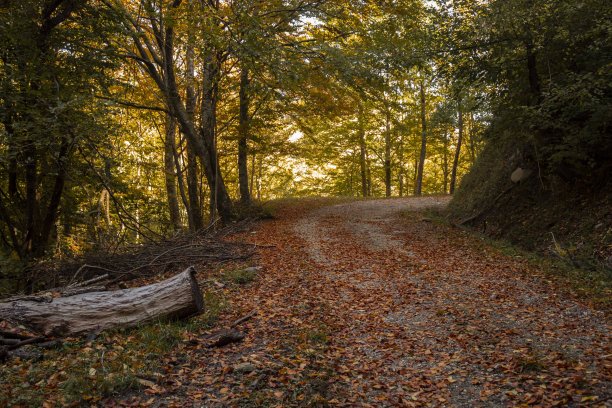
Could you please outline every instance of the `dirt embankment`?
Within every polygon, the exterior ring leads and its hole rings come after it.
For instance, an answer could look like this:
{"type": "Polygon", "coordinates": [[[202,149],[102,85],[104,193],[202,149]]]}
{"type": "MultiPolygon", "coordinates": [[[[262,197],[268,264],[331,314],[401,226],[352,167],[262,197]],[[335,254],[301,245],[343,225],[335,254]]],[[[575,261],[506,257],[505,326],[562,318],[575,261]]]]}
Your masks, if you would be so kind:
{"type": "Polygon", "coordinates": [[[597,183],[585,180],[562,181],[559,177],[547,177],[532,156],[508,142],[497,141],[486,148],[470,173],[464,179],[448,209],[449,218],[454,222],[472,228],[493,238],[506,240],[528,250],[559,258],[563,258],[576,267],[593,270],[598,269],[612,275],[612,181],[601,180],[597,183]],[[519,172],[520,168],[525,178],[521,180],[512,180],[519,172]]]}

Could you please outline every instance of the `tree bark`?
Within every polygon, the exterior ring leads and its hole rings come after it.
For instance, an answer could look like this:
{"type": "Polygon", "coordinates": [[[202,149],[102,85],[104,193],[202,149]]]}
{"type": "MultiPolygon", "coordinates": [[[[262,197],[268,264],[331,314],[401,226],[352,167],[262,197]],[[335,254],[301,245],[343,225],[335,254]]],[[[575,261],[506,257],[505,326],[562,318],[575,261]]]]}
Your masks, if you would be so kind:
{"type": "Polygon", "coordinates": [[[421,145],[419,158],[417,171],[417,175],[415,185],[415,195],[420,196],[422,193],[422,185],[427,144],[427,135],[426,112],[426,102],[424,84],[424,80],[421,80],[420,85],[420,94],[421,116],[422,131],[421,132],[421,145]]]}
{"type": "Polygon", "coordinates": [[[399,196],[403,198],[404,192],[404,139],[404,135],[402,131],[399,138],[398,155],[398,172],[399,196]]]}
{"type": "Polygon", "coordinates": [[[215,208],[219,215],[224,222],[230,221],[232,216],[232,203],[223,179],[218,161],[216,141],[216,95],[217,87],[216,83],[219,70],[219,63],[213,53],[209,52],[205,59],[204,63],[202,87],[201,120],[200,135],[208,152],[210,165],[210,169],[206,169],[206,174],[210,189],[211,203],[211,219],[214,215],[215,208]]]}
{"type": "Polygon", "coordinates": [[[176,176],[174,162],[175,150],[176,121],[170,115],[166,115],[165,135],[164,146],[164,159],[165,181],[170,220],[172,226],[175,231],[179,231],[182,227],[181,222],[179,205],[176,184],[176,176]]]}
{"type": "Polygon", "coordinates": [[[469,114],[468,130],[467,135],[468,133],[469,147],[471,163],[474,164],[476,160],[477,153],[476,152],[476,142],[474,139],[475,135],[474,128],[474,118],[473,113],[471,110],[469,114]]]}
{"type": "Polygon", "coordinates": [[[250,179],[250,195],[252,198],[253,194],[255,181],[256,165],[256,154],[254,151],[252,154],[251,168],[250,179]]]}
{"type": "Polygon", "coordinates": [[[49,336],[66,336],[121,327],[131,327],[143,323],[166,318],[181,318],[196,314],[202,311],[204,307],[202,295],[195,276],[195,269],[191,267],[181,273],[167,280],[154,284],[136,288],[105,292],[92,292],[66,297],[55,298],[50,302],[43,301],[19,300],[0,304],[0,318],[26,326],[36,332],[49,336]]]}
{"type": "MultiPolygon", "coordinates": [[[[195,149],[192,142],[187,137],[187,144],[186,149],[187,155],[187,188],[189,212],[189,226],[191,231],[198,231],[204,227],[204,221],[202,211],[202,204],[200,199],[200,195],[198,179],[198,167],[195,149]]],[[[186,52],[186,98],[185,107],[188,115],[192,123],[195,123],[196,96],[195,89],[195,68],[193,43],[194,41],[192,29],[188,31],[188,40],[186,52]]]]}
{"type": "Polygon", "coordinates": [[[526,55],[528,74],[532,104],[535,104],[539,102],[541,98],[541,92],[539,76],[537,70],[537,58],[534,49],[533,41],[530,36],[525,42],[526,55]]]}
{"type": "MultiPolygon", "coordinates": [[[[165,97],[168,108],[172,115],[176,118],[181,130],[193,147],[196,154],[200,160],[205,175],[210,188],[215,190],[220,198],[217,202],[219,213],[224,222],[230,222],[232,215],[232,204],[220,174],[218,166],[215,143],[211,143],[208,117],[202,117],[203,127],[207,132],[198,131],[194,123],[190,118],[184,105],[179,92],[174,67],[174,24],[167,24],[164,34],[159,36],[161,51],[159,55],[149,46],[147,37],[139,27],[137,22],[123,9],[124,14],[128,20],[128,29],[136,26],[131,35],[138,53],[136,60],[155,82],[158,87],[165,97]],[[161,61],[161,72],[158,68],[158,61],[161,61]]],[[[173,3],[173,8],[179,5],[180,1],[173,3]]],[[[205,78],[209,78],[209,73],[205,72],[205,78]]],[[[214,128],[213,126],[212,138],[214,142],[214,128]]],[[[150,17],[156,19],[155,15],[150,17]]]]}
{"type": "Polygon", "coordinates": [[[185,209],[186,209],[189,226],[191,227],[192,223],[192,219],[191,208],[189,204],[185,187],[185,181],[183,175],[184,172],[180,161],[184,161],[182,155],[179,155],[179,151],[183,150],[183,143],[186,142],[183,138],[180,138],[178,146],[173,147],[174,161],[175,171],[177,176],[177,180],[178,190],[180,194],[181,200],[185,209]]]}
{"type": "Polygon", "coordinates": [[[239,119],[238,156],[239,188],[240,192],[241,202],[245,204],[250,203],[251,199],[249,187],[248,166],[248,143],[250,123],[249,110],[249,85],[250,81],[248,68],[242,67],[241,72],[240,89],[239,93],[240,105],[239,119]]]}
{"type": "Polygon", "coordinates": [[[446,129],[443,136],[443,170],[443,194],[446,194],[448,190],[449,178],[449,162],[448,158],[449,152],[448,153],[449,145],[448,134],[446,129]]]}
{"type": "Polygon", "coordinates": [[[385,193],[386,197],[391,197],[391,185],[392,181],[391,166],[391,135],[390,114],[390,110],[387,105],[385,108],[385,151],[384,160],[385,182],[385,193]]]}
{"type": "Polygon", "coordinates": [[[367,161],[367,149],[365,135],[365,122],[363,106],[360,102],[359,104],[358,121],[358,134],[360,153],[360,168],[361,188],[363,197],[368,197],[367,161]]]}
{"type": "Polygon", "coordinates": [[[449,193],[454,195],[455,187],[456,183],[457,171],[460,155],[462,144],[464,127],[463,124],[463,114],[461,104],[459,101],[458,118],[458,137],[457,146],[455,152],[452,170],[451,174],[450,187],[449,193]]]}

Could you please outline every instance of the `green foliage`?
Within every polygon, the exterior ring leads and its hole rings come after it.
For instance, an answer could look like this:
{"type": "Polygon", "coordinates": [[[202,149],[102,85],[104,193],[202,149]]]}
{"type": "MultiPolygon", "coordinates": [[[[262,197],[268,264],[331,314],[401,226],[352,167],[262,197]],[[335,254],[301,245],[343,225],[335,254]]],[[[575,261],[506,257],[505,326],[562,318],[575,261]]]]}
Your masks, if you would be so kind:
{"type": "MultiPolygon", "coordinates": [[[[358,2],[308,0],[304,1],[158,2],[28,0],[0,5],[0,180],[0,244],[6,257],[19,259],[23,266],[45,256],[70,257],[89,251],[117,251],[122,245],[137,244],[201,225],[196,219],[209,219],[220,196],[237,199],[245,182],[256,202],[290,196],[395,196],[415,193],[419,170],[423,170],[423,194],[448,193],[453,173],[460,181],[482,153],[487,155],[464,183],[468,213],[481,209],[504,189],[508,167],[521,164],[536,167],[544,187],[551,190],[559,183],[580,183],[595,188],[604,183],[612,163],[610,83],[610,6],[606,0],[494,0],[358,2]],[[208,153],[195,153],[193,143],[206,139],[208,153]],[[459,111],[463,119],[462,145],[459,151],[459,111]],[[224,188],[214,187],[213,179],[223,179],[224,188]],[[241,72],[250,73],[243,90],[241,72]],[[171,118],[181,126],[174,133],[171,118]],[[240,112],[247,100],[246,117],[240,112]],[[177,84],[170,93],[170,78],[177,84]]],[[[239,218],[268,217],[257,205],[239,204],[233,214],[239,218]]]]}

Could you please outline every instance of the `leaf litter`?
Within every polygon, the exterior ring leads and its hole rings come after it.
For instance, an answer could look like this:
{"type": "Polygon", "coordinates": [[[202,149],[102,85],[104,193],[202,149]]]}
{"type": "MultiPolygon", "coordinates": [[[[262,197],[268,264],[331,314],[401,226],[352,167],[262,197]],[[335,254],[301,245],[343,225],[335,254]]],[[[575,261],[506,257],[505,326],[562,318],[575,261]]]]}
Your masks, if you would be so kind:
{"type": "MultiPolygon", "coordinates": [[[[257,244],[255,263],[261,267],[254,281],[215,286],[210,289],[226,302],[215,322],[202,323],[200,316],[181,330],[178,342],[160,354],[160,363],[148,378],[137,377],[137,388],[90,400],[97,405],[118,406],[330,406],[394,407],[399,406],[609,406],[612,386],[612,358],[609,316],[574,298],[525,261],[504,255],[462,230],[424,220],[420,211],[445,205],[447,199],[442,197],[346,202],[334,205],[322,200],[302,200],[285,203],[279,208],[277,219],[260,223],[251,231],[235,234],[231,239],[257,244]],[[206,338],[238,321],[245,339],[219,348],[207,347],[206,338]]],[[[49,401],[64,401],[48,389],[42,396],[49,401]]],[[[114,346],[122,347],[121,336],[113,336],[114,346]]],[[[225,265],[228,271],[245,265],[225,265]]]]}

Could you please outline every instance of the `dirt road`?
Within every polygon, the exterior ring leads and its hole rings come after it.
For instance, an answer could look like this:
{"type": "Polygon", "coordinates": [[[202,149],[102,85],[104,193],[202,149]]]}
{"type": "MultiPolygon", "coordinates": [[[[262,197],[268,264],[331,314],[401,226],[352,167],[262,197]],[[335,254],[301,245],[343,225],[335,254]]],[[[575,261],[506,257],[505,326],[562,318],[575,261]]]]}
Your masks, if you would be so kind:
{"type": "MultiPolygon", "coordinates": [[[[223,406],[455,406],[459,407],[535,405],[544,406],[609,406],[612,362],[609,318],[572,298],[523,261],[498,252],[462,230],[430,222],[419,210],[445,206],[447,199],[430,197],[354,202],[317,208],[317,200],[287,206],[275,220],[266,222],[253,231],[240,237],[262,246],[259,262],[264,268],[257,281],[233,301],[233,318],[249,310],[258,309],[258,317],[247,323],[247,341],[228,350],[211,351],[205,358],[209,362],[221,360],[222,364],[210,363],[200,370],[208,374],[200,382],[206,392],[201,402],[223,406]],[[250,363],[248,373],[226,368],[250,363]]],[[[186,394],[198,386],[196,378],[186,394]]]]}

